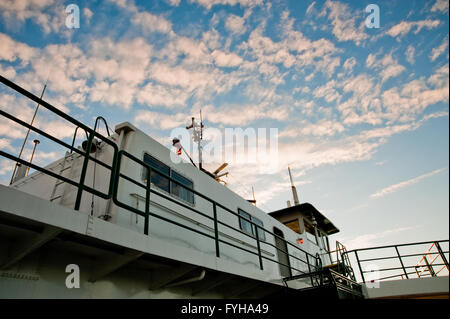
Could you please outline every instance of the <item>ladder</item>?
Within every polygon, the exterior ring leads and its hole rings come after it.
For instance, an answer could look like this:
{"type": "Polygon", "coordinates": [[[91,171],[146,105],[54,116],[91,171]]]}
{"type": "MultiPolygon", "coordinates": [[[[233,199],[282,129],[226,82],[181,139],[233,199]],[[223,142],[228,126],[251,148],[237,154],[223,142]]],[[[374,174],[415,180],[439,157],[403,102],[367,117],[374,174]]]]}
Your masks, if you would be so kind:
{"type": "Polygon", "coordinates": [[[349,259],[348,254],[346,247],[342,244],[340,242],[336,241],[336,253],[338,269],[338,272],[350,278],[354,281],[356,281],[354,272],[349,259]]]}
{"type": "MultiPolygon", "coordinates": [[[[58,205],[62,201],[64,194],[64,189],[58,193],[57,194],[57,189],[61,188],[60,186],[66,183],[62,180],[56,179],[50,198],[50,202],[54,202],[55,200],[58,205]]],[[[66,153],[61,164],[61,168],[59,172],[59,176],[63,176],[64,172],[72,168],[72,164],[66,166],[67,161],[68,163],[68,158],[73,154],[69,152],[66,152],[66,153]]],[[[68,175],[67,173],[64,177],[65,177],[69,176],[68,175]]]]}

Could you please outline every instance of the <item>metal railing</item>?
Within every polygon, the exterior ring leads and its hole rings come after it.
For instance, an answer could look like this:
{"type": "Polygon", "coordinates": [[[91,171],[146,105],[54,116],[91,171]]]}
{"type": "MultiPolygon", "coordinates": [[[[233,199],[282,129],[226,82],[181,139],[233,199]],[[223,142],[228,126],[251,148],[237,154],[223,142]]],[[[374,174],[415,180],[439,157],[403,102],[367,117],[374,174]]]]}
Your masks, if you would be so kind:
{"type": "Polygon", "coordinates": [[[47,138],[52,141],[84,157],[79,181],[77,182],[55,173],[49,170],[1,150],[0,155],[13,161],[27,166],[71,185],[77,188],[77,194],[74,209],[79,211],[83,192],[87,192],[107,200],[112,199],[116,205],[128,211],[144,217],[144,234],[149,235],[149,217],[157,218],[171,224],[191,231],[210,239],[214,240],[216,256],[220,258],[220,244],[224,244],[257,256],[261,270],[264,270],[263,259],[296,271],[300,273],[308,273],[304,271],[285,264],[263,255],[261,245],[270,246],[305,265],[309,272],[316,271],[319,257],[311,254],[272,232],[260,226],[253,221],[242,216],[216,201],[190,188],[186,187],[166,174],[152,168],[146,163],[124,150],[119,150],[116,143],[96,132],[97,118],[95,128],[92,129],[21,87],[0,75],[0,82],[22,95],[37,103],[75,126],[75,134],[71,145],[37,128],[0,109],[0,115],[47,138]],[[152,212],[150,205],[150,197],[152,193],[208,219],[214,223],[214,235],[209,234],[152,212]],[[151,186],[151,171],[156,171],[160,175],[172,182],[200,197],[212,204],[213,217],[160,192],[151,186]],[[120,201],[118,197],[118,188],[122,178],[144,189],[145,193],[145,210],[141,211],[120,201]],[[90,160],[108,169],[110,173],[108,192],[104,193],[86,185],[85,180],[89,162],[90,160]],[[255,240],[257,250],[253,251],[239,246],[219,238],[219,225],[238,232],[255,240]],[[248,222],[256,228],[255,237],[219,220],[217,213],[218,208],[248,222]],[[112,165],[107,164],[90,155],[90,151],[95,136],[113,148],[112,165]],[[146,184],[142,183],[121,173],[121,163],[123,156],[146,169],[146,184]],[[87,144],[84,152],[74,147],[77,128],[83,129],[87,135],[87,144]],[[260,240],[258,229],[279,239],[286,243],[286,251],[267,241],[260,240]],[[297,257],[289,253],[288,247],[304,254],[306,260],[297,257]]]}
{"type": "Polygon", "coordinates": [[[362,282],[369,282],[380,281],[390,279],[404,279],[419,278],[427,276],[435,277],[439,274],[443,276],[448,276],[449,271],[448,256],[449,251],[448,248],[449,240],[441,240],[437,241],[433,241],[410,243],[394,245],[365,248],[352,250],[344,253],[356,263],[357,267],[353,269],[359,276],[362,282]],[[446,249],[441,248],[445,245],[446,249]],[[428,260],[427,256],[432,258],[428,260]],[[435,267],[440,268],[437,271],[435,267]],[[422,267],[421,271],[417,270],[422,267]],[[443,272],[446,268],[447,272],[443,272]],[[367,274],[370,274],[369,279],[367,274]]]}

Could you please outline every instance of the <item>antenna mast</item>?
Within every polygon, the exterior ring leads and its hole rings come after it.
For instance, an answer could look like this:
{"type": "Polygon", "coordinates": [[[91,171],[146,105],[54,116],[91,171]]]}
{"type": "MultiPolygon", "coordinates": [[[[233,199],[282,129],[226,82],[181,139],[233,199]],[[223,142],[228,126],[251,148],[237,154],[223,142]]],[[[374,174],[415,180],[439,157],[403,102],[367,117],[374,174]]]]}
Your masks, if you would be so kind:
{"type": "Polygon", "coordinates": [[[295,186],[294,185],[291,172],[289,165],[288,168],[290,179],[291,185],[293,196],[294,202],[294,206],[299,205],[299,201],[297,191],[295,186]]]}
{"type": "Polygon", "coordinates": [[[202,120],[202,114],[200,109],[200,124],[196,123],[194,117],[191,118],[192,122],[193,123],[185,128],[188,129],[188,130],[192,128],[193,130],[193,140],[198,143],[199,163],[199,169],[202,170],[202,149],[201,142],[203,138],[203,128],[204,126],[202,120]]]}
{"type": "MultiPolygon", "coordinates": [[[[20,159],[21,157],[28,138],[31,129],[29,127],[27,132],[20,151],[18,158],[20,159]]],[[[13,173],[11,178],[10,183],[11,185],[16,179],[16,173],[17,169],[22,165],[18,162],[16,162],[13,173]]],[[[37,112],[39,108],[40,104],[38,103],[35,110],[34,114],[30,123],[31,127],[33,125],[37,112]]],[[[47,85],[48,84],[45,84],[42,92],[40,98],[41,99],[43,98],[47,85]]],[[[19,178],[24,176],[18,176],[19,178]]],[[[24,170],[21,172],[25,172],[24,170]]]]}

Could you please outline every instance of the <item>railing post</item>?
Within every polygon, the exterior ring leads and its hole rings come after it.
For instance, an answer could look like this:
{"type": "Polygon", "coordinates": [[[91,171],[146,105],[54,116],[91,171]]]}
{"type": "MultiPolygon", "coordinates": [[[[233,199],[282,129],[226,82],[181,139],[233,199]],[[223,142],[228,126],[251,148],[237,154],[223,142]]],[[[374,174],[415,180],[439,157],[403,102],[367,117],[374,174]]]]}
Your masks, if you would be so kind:
{"type": "Polygon", "coordinates": [[[306,257],[307,261],[308,269],[310,275],[311,285],[314,286],[313,279],[311,273],[311,269],[308,255],[309,255],[306,251],[306,257]]]}
{"type": "Polygon", "coordinates": [[[86,175],[89,159],[90,150],[93,142],[94,134],[93,132],[90,132],[86,149],[85,156],[83,164],[79,182],[78,189],[74,210],[79,210],[81,202],[82,194],[84,187],[84,183],[86,175]]]}
{"type": "Polygon", "coordinates": [[[435,244],[439,254],[441,257],[443,261],[445,266],[446,266],[447,270],[449,270],[449,265],[447,260],[440,246],[439,242],[435,242],[435,244]]]}
{"type": "Polygon", "coordinates": [[[407,271],[404,265],[400,254],[397,246],[395,246],[395,249],[396,251],[400,262],[403,270],[407,280],[408,279],[409,279],[407,271]]]}
{"type": "Polygon", "coordinates": [[[151,167],[147,168],[146,179],[146,188],[145,207],[145,217],[144,234],[147,235],[149,234],[149,224],[150,204],[150,200],[151,174],[151,167]]]}
{"type": "Polygon", "coordinates": [[[359,258],[357,251],[355,249],[354,253],[355,251],[355,257],[356,257],[359,268],[363,282],[365,283],[365,280],[363,272],[359,258]]]}
{"type": "Polygon", "coordinates": [[[220,257],[219,244],[218,224],[217,219],[217,211],[216,204],[217,203],[213,202],[213,208],[214,224],[215,242],[216,253],[216,257],[220,257]]]}
{"type": "Polygon", "coordinates": [[[260,265],[260,269],[263,270],[263,263],[261,251],[260,242],[258,234],[258,226],[259,225],[255,224],[256,230],[256,237],[258,253],[259,261],[260,265]]]}

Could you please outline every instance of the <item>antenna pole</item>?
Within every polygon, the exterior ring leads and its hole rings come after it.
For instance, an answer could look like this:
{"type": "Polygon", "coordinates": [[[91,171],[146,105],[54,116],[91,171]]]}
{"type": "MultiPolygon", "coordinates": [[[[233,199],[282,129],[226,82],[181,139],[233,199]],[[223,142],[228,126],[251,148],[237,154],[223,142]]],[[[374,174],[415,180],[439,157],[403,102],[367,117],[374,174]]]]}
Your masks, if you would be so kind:
{"type": "MultiPolygon", "coordinates": [[[[37,145],[41,142],[37,139],[36,139],[33,141],[34,145],[34,146],[30,161],[30,165],[32,163],[35,152],[37,145]]],[[[30,167],[27,168],[26,176],[30,175],[29,174],[30,167]]]]}
{"type": "MultiPolygon", "coordinates": [[[[20,159],[21,157],[28,138],[30,132],[30,128],[28,128],[28,130],[19,154],[18,158],[20,159]]],[[[20,164],[17,162],[16,162],[13,173],[11,179],[10,184],[12,184],[14,179],[14,178],[17,168],[20,164]]],[[[32,119],[30,125],[33,125],[37,112],[39,108],[40,104],[38,103],[37,105],[32,119]]],[[[45,84],[42,92],[40,98],[41,99],[43,98],[47,85],[48,84],[45,84]]]]}
{"type": "Polygon", "coordinates": [[[288,168],[291,184],[292,194],[293,192],[294,205],[299,205],[299,201],[297,191],[295,186],[293,182],[291,171],[289,165],[288,168]]]}

